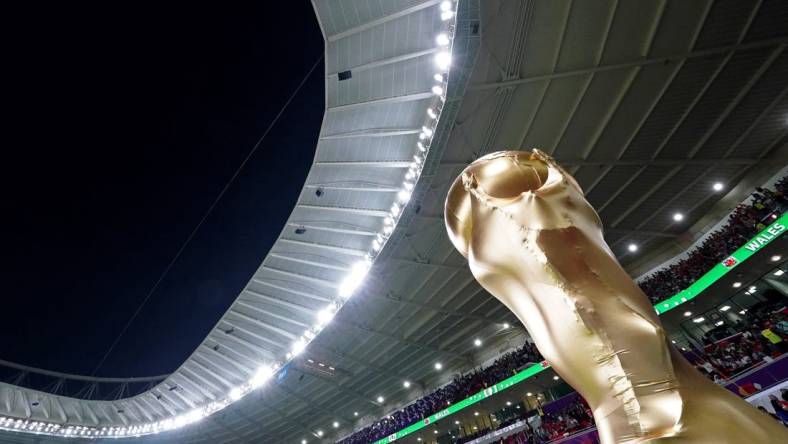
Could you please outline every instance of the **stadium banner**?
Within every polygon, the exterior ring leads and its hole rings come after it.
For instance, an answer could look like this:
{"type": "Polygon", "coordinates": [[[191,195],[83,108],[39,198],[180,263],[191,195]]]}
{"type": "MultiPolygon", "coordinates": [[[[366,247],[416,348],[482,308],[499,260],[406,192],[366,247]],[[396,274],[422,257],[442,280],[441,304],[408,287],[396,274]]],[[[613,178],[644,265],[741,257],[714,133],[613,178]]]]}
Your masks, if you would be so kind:
{"type": "Polygon", "coordinates": [[[785,232],[788,225],[788,214],[784,214],[751,239],[727,258],[707,272],[691,285],[677,294],[658,303],[653,307],[659,315],[664,313],[696,297],[703,291],[731,270],[746,260],[785,232]]]}
{"type": "Polygon", "coordinates": [[[374,444],[383,444],[392,442],[411,434],[457,412],[466,408],[509,388],[524,380],[545,370],[550,367],[546,360],[539,363],[535,364],[514,375],[463,400],[449,406],[445,409],[438,412],[422,420],[412,424],[386,437],[374,442],[374,444]]]}

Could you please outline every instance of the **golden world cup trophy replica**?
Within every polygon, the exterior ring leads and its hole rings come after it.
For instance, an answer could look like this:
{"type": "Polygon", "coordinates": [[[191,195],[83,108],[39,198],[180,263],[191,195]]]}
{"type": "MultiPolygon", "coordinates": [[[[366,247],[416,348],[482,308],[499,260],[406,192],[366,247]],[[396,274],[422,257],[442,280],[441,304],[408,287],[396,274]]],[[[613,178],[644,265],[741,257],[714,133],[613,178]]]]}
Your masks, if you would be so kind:
{"type": "Polygon", "coordinates": [[[468,260],[472,273],[482,286],[510,309],[526,327],[540,351],[556,372],[585,398],[591,407],[602,443],[788,443],[788,429],[698,372],[668,343],[664,329],[647,297],[619,264],[604,239],[600,219],[573,178],[543,152],[508,151],[488,155],[470,164],[452,185],[445,205],[445,220],[452,243],[468,260]]]}

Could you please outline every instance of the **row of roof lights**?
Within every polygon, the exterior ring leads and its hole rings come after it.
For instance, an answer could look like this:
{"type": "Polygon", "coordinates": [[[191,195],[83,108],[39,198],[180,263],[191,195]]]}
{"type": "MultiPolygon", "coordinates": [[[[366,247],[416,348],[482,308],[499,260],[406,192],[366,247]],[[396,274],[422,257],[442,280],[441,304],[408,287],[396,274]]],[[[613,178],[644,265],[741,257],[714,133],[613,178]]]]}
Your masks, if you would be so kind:
{"type": "MultiPolygon", "coordinates": [[[[715,182],[712,186],[713,191],[718,192],[722,191],[726,188],[722,182],[715,182]]],[[[682,212],[675,212],[672,216],[673,221],[680,222],[684,220],[685,216],[682,212]]],[[[627,249],[629,252],[634,253],[638,251],[639,247],[636,243],[631,243],[627,245],[627,249]]]]}
{"type": "MultiPolygon", "coordinates": [[[[444,104],[449,71],[451,64],[451,51],[454,32],[455,1],[445,0],[439,6],[443,26],[434,39],[438,47],[434,59],[437,70],[434,77],[436,83],[432,88],[435,97],[431,105],[426,111],[426,117],[415,148],[415,153],[397,197],[384,221],[382,229],[376,236],[365,258],[352,266],[349,272],[339,285],[337,293],[339,298],[317,313],[315,324],[293,343],[283,362],[278,362],[263,366],[245,383],[230,390],[227,397],[182,415],[154,423],[149,423],[133,426],[99,428],[95,427],[70,426],[0,417],[0,428],[31,431],[37,433],[56,434],[62,436],[135,436],[159,432],[191,424],[243,398],[246,394],[263,385],[288,361],[302,353],[319,332],[329,324],[344,302],[352,296],[363,282],[377,255],[393,232],[405,206],[409,200],[421,173],[444,104]]],[[[320,438],[323,434],[322,429],[314,433],[320,438]]],[[[434,368],[441,370],[442,364],[436,363],[434,368]]],[[[376,399],[381,403],[385,400],[381,396],[376,399]]],[[[340,424],[334,421],[333,425],[336,429],[340,424]]]]}

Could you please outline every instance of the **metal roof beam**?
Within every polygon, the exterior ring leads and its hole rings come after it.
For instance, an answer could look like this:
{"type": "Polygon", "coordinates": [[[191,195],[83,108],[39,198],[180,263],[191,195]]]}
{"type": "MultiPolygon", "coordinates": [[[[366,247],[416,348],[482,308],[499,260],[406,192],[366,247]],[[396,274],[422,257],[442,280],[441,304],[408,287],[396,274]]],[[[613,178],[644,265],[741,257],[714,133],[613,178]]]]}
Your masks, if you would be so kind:
{"type": "MultiPolygon", "coordinates": [[[[313,294],[289,288],[261,280],[257,278],[253,278],[252,281],[261,285],[265,285],[269,287],[290,293],[296,295],[319,301],[324,302],[330,302],[333,300],[332,298],[316,294],[313,294]]],[[[281,242],[284,239],[280,239],[281,242]]]]}
{"type": "Polygon", "coordinates": [[[331,288],[336,288],[340,285],[334,282],[329,280],[283,270],[265,265],[262,265],[261,269],[297,279],[303,280],[331,288]]]}
{"type": "Polygon", "coordinates": [[[236,304],[247,308],[260,313],[274,318],[297,326],[303,328],[309,328],[312,326],[294,319],[271,312],[260,307],[255,306],[251,304],[238,300],[236,304]]]}
{"type": "MultiPolygon", "coordinates": [[[[436,47],[426,49],[390,57],[359,65],[352,67],[347,67],[341,71],[361,72],[369,70],[418,58],[429,55],[435,54],[439,49],[436,47]]],[[[327,74],[326,77],[328,79],[337,77],[339,72],[338,71],[327,74]]]]}
{"type": "Polygon", "coordinates": [[[317,210],[333,212],[341,212],[354,214],[367,216],[382,217],[387,217],[390,213],[385,210],[380,210],[360,208],[342,207],[322,206],[318,205],[298,204],[297,208],[317,210]]]}
{"type": "Polygon", "coordinates": [[[349,166],[353,167],[357,166],[368,167],[391,168],[409,168],[413,160],[388,160],[384,161],[341,161],[319,162],[314,163],[315,166],[327,166],[344,167],[349,166]]]}
{"type": "Polygon", "coordinates": [[[281,238],[278,242],[289,244],[309,247],[328,250],[331,251],[345,254],[358,257],[365,257],[368,251],[350,248],[324,244],[320,243],[281,238]]]}
{"type": "Polygon", "coordinates": [[[388,97],[360,102],[357,102],[341,105],[328,106],[327,110],[328,112],[337,111],[342,111],[371,105],[393,103],[398,103],[428,99],[432,98],[435,95],[430,91],[426,91],[424,92],[406,94],[398,96],[388,97]]]}
{"type": "Polygon", "coordinates": [[[399,129],[391,128],[393,129],[383,128],[369,128],[360,130],[333,134],[321,136],[319,140],[329,140],[353,138],[368,137],[389,137],[407,135],[417,134],[421,132],[421,128],[403,128],[399,129]]]}
{"type": "Polygon", "coordinates": [[[298,228],[302,228],[319,231],[323,231],[341,234],[346,234],[364,236],[374,236],[378,234],[378,232],[368,230],[340,228],[319,226],[306,223],[301,224],[296,222],[291,222],[286,225],[298,228]]]}
{"type": "Polygon", "coordinates": [[[243,291],[248,293],[255,297],[280,305],[284,307],[296,310],[309,315],[314,315],[316,311],[312,308],[274,297],[252,290],[247,289],[243,291]]]}
{"type": "Polygon", "coordinates": [[[678,236],[677,234],[663,232],[650,230],[632,229],[627,229],[611,227],[612,228],[605,228],[603,232],[613,234],[638,235],[644,235],[656,237],[669,238],[674,238],[678,236]]]}
{"type": "Polygon", "coordinates": [[[338,33],[326,37],[327,42],[333,42],[357,33],[371,29],[386,23],[411,14],[426,8],[439,4],[441,0],[430,0],[379,18],[362,24],[338,33]]]}
{"type": "Polygon", "coordinates": [[[276,253],[269,253],[269,257],[281,259],[287,261],[310,266],[338,271],[345,273],[349,271],[349,267],[337,266],[309,260],[276,253]]]}
{"type": "Polygon", "coordinates": [[[472,85],[467,86],[469,91],[481,90],[507,87],[546,80],[583,75],[600,72],[638,67],[680,61],[717,54],[733,53],[738,51],[779,45],[788,43],[788,38],[782,37],[771,39],[761,40],[748,43],[742,43],[696,51],[652,58],[644,58],[632,61],[591,67],[528,77],[504,81],[472,85]]]}
{"type": "Polygon", "coordinates": [[[399,192],[401,188],[382,185],[374,184],[364,184],[370,186],[361,186],[339,185],[335,183],[333,184],[306,184],[304,188],[329,190],[346,191],[354,191],[367,193],[368,192],[376,192],[395,193],[399,192]]]}

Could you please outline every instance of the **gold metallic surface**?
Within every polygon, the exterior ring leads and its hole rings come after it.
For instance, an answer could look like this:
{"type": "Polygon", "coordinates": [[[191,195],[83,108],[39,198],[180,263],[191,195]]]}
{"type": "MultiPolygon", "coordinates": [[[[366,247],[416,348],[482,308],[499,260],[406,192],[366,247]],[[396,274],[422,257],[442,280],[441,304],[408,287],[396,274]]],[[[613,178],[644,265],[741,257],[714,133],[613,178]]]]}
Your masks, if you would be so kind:
{"type": "Polygon", "coordinates": [[[702,376],[668,343],[663,327],[648,299],[619,264],[603,238],[601,221],[574,179],[544,153],[534,152],[498,152],[471,163],[454,183],[446,200],[445,219],[449,235],[456,248],[468,259],[472,273],[482,286],[514,312],[530,333],[541,353],[557,372],[585,398],[592,409],[602,443],[788,443],[788,429],[733,394],[702,376]]]}

